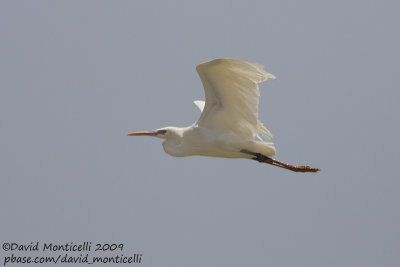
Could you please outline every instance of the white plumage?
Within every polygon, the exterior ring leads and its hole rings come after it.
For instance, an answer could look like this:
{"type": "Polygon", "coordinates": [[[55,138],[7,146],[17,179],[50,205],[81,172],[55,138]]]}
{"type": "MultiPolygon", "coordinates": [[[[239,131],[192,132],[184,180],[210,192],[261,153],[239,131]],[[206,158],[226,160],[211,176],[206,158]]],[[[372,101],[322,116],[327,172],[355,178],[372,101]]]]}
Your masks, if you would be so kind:
{"type": "Polygon", "coordinates": [[[265,81],[269,78],[275,79],[274,75],[267,73],[262,65],[241,60],[229,59],[217,59],[212,61],[198,65],[196,69],[204,86],[206,101],[205,109],[198,121],[199,126],[233,132],[237,135],[244,139],[252,139],[259,134],[264,134],[270,138],[272,138],[271,134],[262,124],[258,119],[259,90],[258,83],[265,81]]]}
{"type": "Polygon", "coordinates": [[[164,151],[170,155],[177,157],[196,155],[231,158],[251,158],[295,171],[314,171],[319,170],[304,166],[293,166],[268,158],[275,155],[275,148],[272,142],[265,142],[263,138],[271,139],[272,135],[269,131],[258,119],[259,90],[258,83],[265,81],[270,78],[275,80],[275,76],[265,71],[263,66],[258,64],[236,59],[221,58],[200,64],[196,68],[204,87],[206,101],[195,100],[194,104],[202,111],[200,118],[192,125],[184,128],[172,127],[167,127],[148,132],[136,132],[128,134],[129,136],[148,135],[166,139],[163,143],[164,151]]]}

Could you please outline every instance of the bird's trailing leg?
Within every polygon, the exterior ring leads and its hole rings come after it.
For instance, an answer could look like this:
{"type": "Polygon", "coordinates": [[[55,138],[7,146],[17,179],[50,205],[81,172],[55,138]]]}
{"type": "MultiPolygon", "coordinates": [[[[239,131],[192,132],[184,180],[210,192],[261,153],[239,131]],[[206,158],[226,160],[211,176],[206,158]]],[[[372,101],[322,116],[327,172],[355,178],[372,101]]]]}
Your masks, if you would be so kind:
{"type": "Polygon", "coordinates": [[[309,166],[299,166],[287,164],[276,160],[259,153],[252,152],[244,149],[243,148],[240,152],[248,154],[254,156],[253,160],[256,160],[262,163],[266,163],[283,168],[296,172],[316,172],[321,171],[317,168],[313,168],[309,166]]]}

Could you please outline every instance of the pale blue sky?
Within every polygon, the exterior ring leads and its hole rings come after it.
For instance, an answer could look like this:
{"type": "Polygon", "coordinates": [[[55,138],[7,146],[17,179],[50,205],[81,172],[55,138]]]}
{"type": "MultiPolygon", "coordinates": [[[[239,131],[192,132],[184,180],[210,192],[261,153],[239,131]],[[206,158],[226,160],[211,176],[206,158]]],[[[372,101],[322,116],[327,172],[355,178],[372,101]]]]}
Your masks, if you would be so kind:
{"type": "Polygon", "coordinates": [[[0,187],[1,241],[28,243],[32,241],[75,242],[84,241],[125,243],[127,253],[135,251],[143,254],[143,266],[364,266],[400,266],[400,184],[398,172],[399,146],[399,80],[400,40],[398,32],[400,4],[396,1],[310,1],[205,1],[3,1],[0,5],[0,163],[0,187]],[[232,57],[260,63],[278,79],[261,84],[260,119],[273,134],[279,160],[291,163],[308,164],[323,169],[319,174],[300,174],[244,159],[223,159],[200,157],[174,158],[165,154],[158,139],[125,137],[128,131],[151,130],[165,126],[185,126],[194,122],[200,114],[191,101],[204,98],[202,86],[195,70],[196,64],[219,57],[232,57]]]}

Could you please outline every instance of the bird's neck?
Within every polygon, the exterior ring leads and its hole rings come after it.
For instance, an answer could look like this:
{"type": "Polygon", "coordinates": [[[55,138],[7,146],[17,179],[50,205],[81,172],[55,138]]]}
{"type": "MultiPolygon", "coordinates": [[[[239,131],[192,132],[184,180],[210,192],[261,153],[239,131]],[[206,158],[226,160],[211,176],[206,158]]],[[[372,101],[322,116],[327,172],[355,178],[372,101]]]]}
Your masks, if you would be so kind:
{"type": "Polygon", "coordinates": [[[186,155],[184,150],[185,136],[190,132],[191,128],[191,126],[187,127],[168,127],[170,134],[162,144],[165,152],[170,155],[173,156],[177,157],[181,157],[186,155]]]}

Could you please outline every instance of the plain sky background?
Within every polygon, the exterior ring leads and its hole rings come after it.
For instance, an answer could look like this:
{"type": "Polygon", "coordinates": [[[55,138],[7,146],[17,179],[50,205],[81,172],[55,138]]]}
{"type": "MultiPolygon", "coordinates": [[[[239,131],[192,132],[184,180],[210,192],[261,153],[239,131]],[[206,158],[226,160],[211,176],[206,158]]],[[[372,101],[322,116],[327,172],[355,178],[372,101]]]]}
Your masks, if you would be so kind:
{"type": "MultiPolygon", "coordinates": [[[[398,266],[400,262],[399,99],[400,21],[398,0],[364,1],[359,0],[317,1],[218,1],[2,1],[0,5],[0,176],[0,241],[28,244],[32,241],[63,243],[88,241],[125,244],[124,256],[134,252],[143,254],[142,266],[398,266]],[[204,98],[202,85],[195,71],[196,64],[220,57],[238,58],[263,64],[278,79],[261,84],[259,118],[273,134],[279,160],[322,168],[319,174],[301,174],[249,160],[199,157],[173,158],[164,153],[160,139],[125,137],[129,131],[150,130],[166,126],[188,126],[201,114],[191,101],[204,98]]],[[[2,262],[6,253],[1,249],[2,262]]]]}

